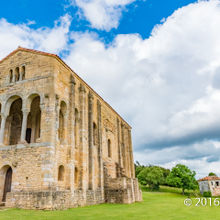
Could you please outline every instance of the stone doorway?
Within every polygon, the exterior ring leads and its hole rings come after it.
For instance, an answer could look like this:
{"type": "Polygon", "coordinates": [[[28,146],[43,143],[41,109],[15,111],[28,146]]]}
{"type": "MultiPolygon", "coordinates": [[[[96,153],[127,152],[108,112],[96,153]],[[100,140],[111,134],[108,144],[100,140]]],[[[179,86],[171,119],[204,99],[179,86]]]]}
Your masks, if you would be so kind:
{"type": "Polygon", "coordinates": [[[3,193],[2,202],[6,202],[6,196],[8,192],[11,192],[12,174],[12,169],[10,166],[7,170],[5,177],[5,180],[3,193]]]}

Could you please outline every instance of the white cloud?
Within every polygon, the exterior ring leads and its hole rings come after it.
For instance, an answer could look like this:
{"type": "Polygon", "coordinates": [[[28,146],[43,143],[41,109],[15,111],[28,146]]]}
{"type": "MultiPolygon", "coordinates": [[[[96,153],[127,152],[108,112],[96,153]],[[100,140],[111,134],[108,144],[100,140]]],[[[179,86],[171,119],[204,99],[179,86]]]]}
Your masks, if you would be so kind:
{"type": "Polygon", "coordinates": [[[117,28],[118,27],[122,12],[125,8],[127,4],[128,5],[136,0],[70,0],[72,4],[72,5],[77,6],[80,8],[82,13],[86,19],[90,22],[92,27],[95,28],[102,30],[106,30],[108,31],[113,28],[117,28]]]}
{"type": "MultiPolygon", "coordinates": [[[[134,148],[136,149],[136,159],[140,154],[143,162],[144,158],[143,150],[147,147],[153,151],[174,146],[191,147],[196,142],[200,144],[207,139],[215,139],[220,137],[220,62],[220,11],[219,0],[201,1],[179,9],[162,24],[155,27],[150,38],[144,40],[138,35],[118,35],[110,46],[106,46],[96,35],[88,34],[73,34],[72,38],[76,41],[71,46],[70,55],[65,59],[77,72],[127,119],[133,127],[134,148]]],[[[189,161],[205,161],[202,165],[206,166],[208,163],[205,154],[199,156],[198,160],[194,154],[194,159],[185,159],[189,161]]],[[[201,166],[199,172],[204,174],[206,168],[201,166]]],[[[169,163],[176,163],[175,158],[171,157],[169,163]]],[[[172,147],[167,155],[172,155],[172,147]]],[[[164,152],[160,157],[166,157],[164,152]]],[[[180,161],[186,161],[182,157],[180,161]]],[[[209,162],[213,165],[217,162],[209,162]]],[[[203,147],[201,151],[206,152],[203,147]]],[[[211,152],[215,153],[212,147],[211,152]]],[[[148,163],[149,159],[144,163],[148,163]]]]}
{"type": "Polygon", "coordinates": [[[202,142],[193,144],[186,146],[179,146],[169,147],[164,149],[152,150],[147,149],[136,153],[136,158],[141,164],[145,164],[150,165],[150,164],[159,165],[170,169],[176,165],[176,164],[181,163],[186,165],[197,172],[197,178],[200,178],[204,176],[207,176],[209,172],[214,172],[218,175],[220,175],[220,169],[219,171],[220,161],[220,150],[219,152],[220,145],[220,141],[207,140],[202,142]]]}
{"type": "Polygon", "coordinates": [[[35,30],[31,28],[26,24],[20,25],[9,24],[4,18],[0,20],[0,58],[6,55],[19,45],[56,53],[68,50],[69,54],[65,59],[70,66],[81,76],[125,118],[133,126],[133,137],[135,153],[135,158],[144,163],[157,163],[168,167],[177,163],[182,162],[196,170],[199,175],[205,175],[211,171],[217,172],[220,162],[218,153],[220,144],[218,141],[220,134],[220,6],[218,0],[202,1],[187,6],[178,10],[160,25],[155,27],[150,38],[143,39],[138,34],[118,35],[110,46],[106,46],[95,33],[78,33],[69,31],[71,17],[65,16],[52,28],[42,28],[35,30]],[[68,44],[73,39],[74,43],[68,44]]]}
{"type": "Polygon", "coordinates": [[[19,46],[38,49],[54,53],[58,53],[62,50],[66,48],[68,42],[68,38],[69,28],[71,22],[71,18],[69,15],[65,15],[55,22],[54,28],[49,28],[45,27],[37,29],[36,30],[29,27],[30,23],[26,24],[20,24],[16,25],[8,22],[4,19],[0,19],[0,58],[2,58],[15,49],[19,46]]]}

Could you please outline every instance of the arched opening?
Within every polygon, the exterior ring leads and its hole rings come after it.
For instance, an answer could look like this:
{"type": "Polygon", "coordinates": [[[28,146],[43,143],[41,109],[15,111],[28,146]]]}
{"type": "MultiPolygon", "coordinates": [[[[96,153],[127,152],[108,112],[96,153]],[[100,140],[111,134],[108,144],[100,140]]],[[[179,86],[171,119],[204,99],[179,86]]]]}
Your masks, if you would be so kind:
{"type": "Polygon", "coordinates": [[[21,79],[24,80],[25,78],[25,66],[22,66],[21,75],[21,79]]]}
{"type": "Polygon", "coordinates": [[[6,196],[8,192],[11,192],[12,176],[12,168],[9,166],[5,166],[2,170],[4,177],[3,176],[4,180],[4,184],[3,191],[2,202],[5,202],[6,200],[6,196]]]}
{"type": "Polygon", "coordinates": [[[9,82],[12,83],[13,79],[13,72],[12,68],[9,72],[9,82]]]}
{"type": "Polygon", "coordinates": [[[98,132],[97,127],[95,122],[93,122],[93,144],[96,146],[98,143],[98,132]]]}
{"type": "Polygon", "coordinates": [[[34,97],[31,103],[30,111],[28,115],[27,122],[26,136],[25,139],[28,143],[35,143],[38,138],[40,138],[41,121],[41,117],[40,100],[40,95],[39,97],[38,95],[34,97]]]}
{"type": "Polygon", "coordinates": [[[20,76],[19,67],[16,67],[15,72],[15,82],[19,80],[19,74],[20,76]]]}
{"type": "Polygon", "coordinates": [[[62,142],[63,144],[65,137],[65,120],[66,108],[66,104],[63,100],[60,105],[59,119],[59,123],[58,136],[61,144],[62,142]]]}
{"type": "Polygon", "coordinates": [[[64,166],[62,165],[60,165],[58,169],[58,181],[63,181],[64,179],[64,166]]]}
{"type": "Polygon", "coordinates": [[[75,188],[76,190],[79,186],[79,176],[78,169],[79,168],[75,167],[75,172],[74,176],[75,180],[75,188]]]}
{"type": "Polygon", "coordinates": [[[108,141],[108,157],[111,157],[112,155],[111,146],[111,142],[109,138],[108,141]]]}
{"type": "Polygon", "coordinates": [[[7,117],[5,129],[5,133],[4,137],[5,141],[4,142],[10,145],[13,145],[18,144],[18,143],[20,140],[22,124],[22,116],[23,118],[22,109],[22,100],[23,99],[19,98],[15,100],[14,100],[11,105],[10,107],[9,116],[7,117]]]}

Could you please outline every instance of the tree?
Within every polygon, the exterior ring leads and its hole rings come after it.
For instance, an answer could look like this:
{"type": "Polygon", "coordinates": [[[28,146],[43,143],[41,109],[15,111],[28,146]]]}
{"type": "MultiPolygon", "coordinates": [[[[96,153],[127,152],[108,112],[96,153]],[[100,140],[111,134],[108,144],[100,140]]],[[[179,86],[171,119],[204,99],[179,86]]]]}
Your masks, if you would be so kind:
{"type": "Polygon", "coordinates": [[[149,166],[151,167],[146,167],[138,174],[138,178],[139,182],[143,185],[148,185],[150,189],[155,190],[159,189],[159,185],[163,184],[165,180],[164,177],[163,173],[161,169],[161,168],[154,166],[149,166]]]}
{"type": "Polygon", "coordinates": [[[141,164],[137,161],[136,160],[135,167],[135,175],[137,178],[138,174],[146,167],[143,165],[139,165],[141,164]]]}
{"type": "Polygon", "coordinates": [[[215,173],[211,172],[207,175],[210,176],[217,176],[215,173]]]}
{"type": "Polygon", "coordinates": [[[187,166],[180,164],[178,164],[174,167],[173,167],[170,173],[167,177],[167,183],[171,186],[182,188],[183,195],[186,189],[188,190],[192,189],[193,190],[197,188],[198,186],[198,184],[195,178],[196,173],[194,172],[196,171],[191,171],[187,166]]]}

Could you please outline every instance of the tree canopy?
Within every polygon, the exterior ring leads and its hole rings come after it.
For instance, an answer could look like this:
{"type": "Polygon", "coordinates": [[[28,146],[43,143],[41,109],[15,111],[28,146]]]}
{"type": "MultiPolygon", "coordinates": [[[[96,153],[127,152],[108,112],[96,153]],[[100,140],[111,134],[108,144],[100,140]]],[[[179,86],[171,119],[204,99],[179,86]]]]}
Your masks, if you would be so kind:
{"type": "Polygon", "coordinates": [[[143,185],[147,185],[153,190],[159,189],[159,185],[164,184],[165,182],[165,180],[163,172],[161,168],[156,166],[150,166],[142,169],[140,173],[138,174],[138,178],[139,182],[143,185]]]}
{"type": "Polygon", "coordinates": [[[180,188],[182,188],[183,195],[186,189],[188,190],[192,189],[193,190],[197,188],[198,186],[198,184],[195,178],[196,173],[194,172],[196,171],[191,171],[187,166],[180,164],[178,164],[174,167],[173,167],[170,173],[167,177],[167,183],[172,186],[180,188]]]}

